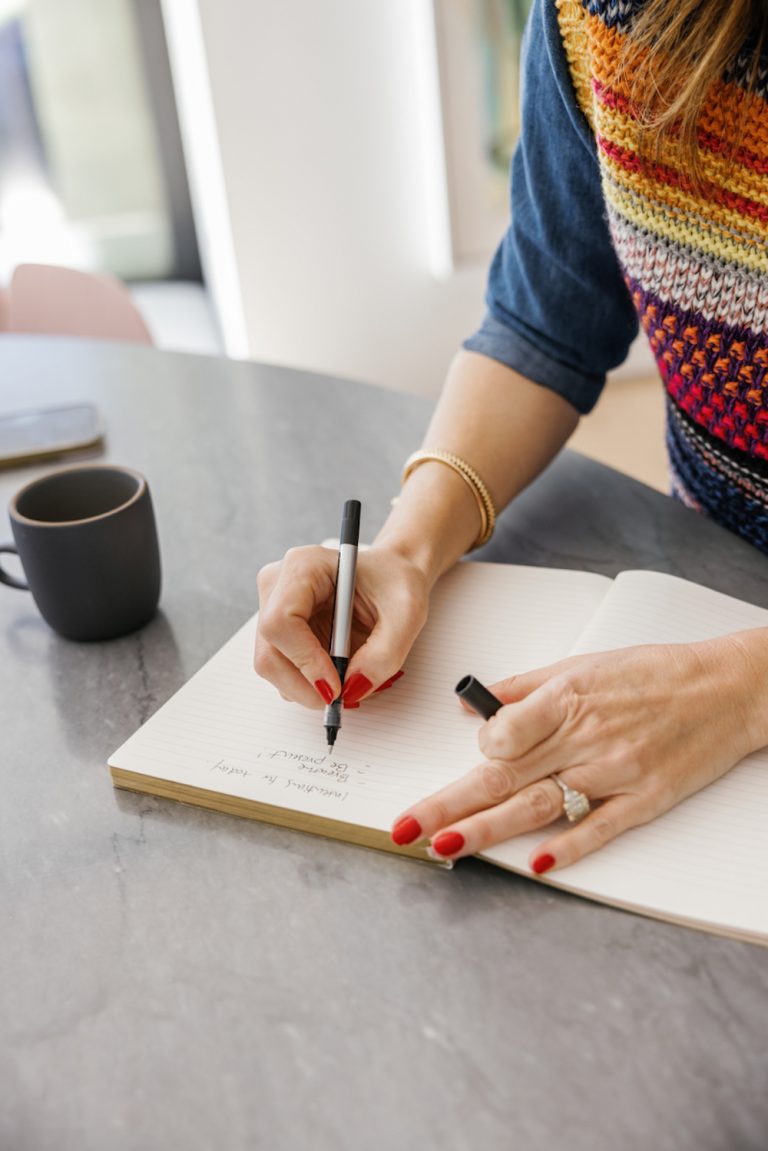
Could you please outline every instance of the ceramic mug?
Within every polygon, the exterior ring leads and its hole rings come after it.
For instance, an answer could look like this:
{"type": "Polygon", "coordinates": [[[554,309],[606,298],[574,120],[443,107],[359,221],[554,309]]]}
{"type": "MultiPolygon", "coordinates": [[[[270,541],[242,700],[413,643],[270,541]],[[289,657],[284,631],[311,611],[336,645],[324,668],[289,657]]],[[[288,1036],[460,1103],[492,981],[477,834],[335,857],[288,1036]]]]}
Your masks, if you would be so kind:
{"type": "Polygon", "coordinates": [[[153,507],[146,479],[137,472],[122,466],[97,464],[72,467],[52,472],[23,487],[12,499],[9,512],[15,544],[0,544],[0,553],[15,552],[21,561],[26,583],[14,577],[0,567],[0,582],[11,587],[30,591],[43,618],[59,634],[74,641],[108,640],[140,628],[153,617],[159,600],[161,580],[159,548],[153,507]]]}

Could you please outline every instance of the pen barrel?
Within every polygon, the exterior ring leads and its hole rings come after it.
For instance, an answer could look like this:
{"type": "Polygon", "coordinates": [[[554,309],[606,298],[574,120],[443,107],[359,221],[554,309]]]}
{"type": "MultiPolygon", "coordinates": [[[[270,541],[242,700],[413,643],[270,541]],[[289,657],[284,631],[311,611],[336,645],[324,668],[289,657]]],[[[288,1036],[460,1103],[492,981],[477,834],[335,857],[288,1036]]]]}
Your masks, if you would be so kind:
{"type": "Polygon", "coordinates": [[[355,580],[358,548],[356,544],[340,543],[333,622],[330,649],[331,657],[348,657],[350,652],[353,614],[355,580]]]}

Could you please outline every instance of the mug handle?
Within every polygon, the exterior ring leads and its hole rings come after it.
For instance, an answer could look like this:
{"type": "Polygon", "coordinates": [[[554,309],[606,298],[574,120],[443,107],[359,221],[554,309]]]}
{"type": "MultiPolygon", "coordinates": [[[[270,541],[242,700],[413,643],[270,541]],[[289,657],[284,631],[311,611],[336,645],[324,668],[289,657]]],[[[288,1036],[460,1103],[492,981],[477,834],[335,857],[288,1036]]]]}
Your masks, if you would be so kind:
{"type": "MultiPolygon", "coordinates": [[[[0,582],[11,587],[22,590],[29,590],[28,585],[12,576],[4,570],[0,563],[0,582]]],[[[18,555],[18,549],[12,544],[0,544],[0,553],[8,553],[18,555]]]]}

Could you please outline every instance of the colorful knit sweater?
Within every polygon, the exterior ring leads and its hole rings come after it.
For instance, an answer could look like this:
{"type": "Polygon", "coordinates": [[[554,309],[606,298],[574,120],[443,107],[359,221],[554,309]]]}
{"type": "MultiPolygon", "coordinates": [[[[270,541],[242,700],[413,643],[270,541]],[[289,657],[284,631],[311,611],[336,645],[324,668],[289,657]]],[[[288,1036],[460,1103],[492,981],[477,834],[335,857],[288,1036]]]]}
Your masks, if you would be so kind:
{"type": "MultiPolygon", "coordinates": [[[[700,121],[699,142],[703,178],[698,187],[686,176],[675,140],[666,141],[656,162],[640,158],[640,132],[627,85],[616,70],[628,26],[643,0],[535,0],[526,51],[554,74],[548,91],[532,71],[537,61],[528,59],[529,92],[522,133],[533,130],[532,94],[543,93],[551,125],[567,111],[572,125],[570,143],[563,123],[554,128],[552,144],[567,150],[565,188],[572,177],[574,195],[594,195],[599,181],[602,203],[591,206],[604,219],[629,298],[654,353],[668,396],[668,446],[674,495],[768,551],[768,69],[762,68],[760,89],[748,93],[745,85],[751,62],[746,53],[710,93],[700,121]],[[575,146],[573,97],[589,128],[598,173],[583,176],[584,148],[575,146]],[[725,154],[734,124],[743,123],[740,147],[731,163],[725,154]],[[563,52],[572,89],[564,94],[563,52]],[[551,102],[556,89],[560,104],[551,102]]],[[[525,274],[524,243],[514,226],[517,196],[531,196],[541,212],[564,210],[567,194],[556,205],[536,194],[534,165],[527,163],[525,190],[512,181],[513,227],[497,255],[489,285],[489,316],[482,330],[467,346],[493,354],[488,341],[499,343],[504,325],[542,352],[541,335],[557,338],[557,322],[531,326],[526,292],[508,291],[513,278],[525,274]]],[[[569,331],[559,352],[561,364],[593,379],[612,364],[608,351],[574,355],[574,335],[569,331]]],[[[586,267],[587,289],[597,286],[608,299],[619,292],[615,279],[606,282],[606,269],[586,267]]],[[[604,323],[628,332],[624,307],[611,298],[603,310],[604,323]]],[[[590,405],[581,394],[557,387],[584,411],[590,405]]],[[[525,372],[521,356],[496,356],[525,372]]],[[[572,308],[572,296],[551,301],[556,308],[572,308]]],[[[586,242],[603,243],[605,237],[590,235],[586,242]]],[[[523,157],[532,150],[521,140],[523,157]]]]}

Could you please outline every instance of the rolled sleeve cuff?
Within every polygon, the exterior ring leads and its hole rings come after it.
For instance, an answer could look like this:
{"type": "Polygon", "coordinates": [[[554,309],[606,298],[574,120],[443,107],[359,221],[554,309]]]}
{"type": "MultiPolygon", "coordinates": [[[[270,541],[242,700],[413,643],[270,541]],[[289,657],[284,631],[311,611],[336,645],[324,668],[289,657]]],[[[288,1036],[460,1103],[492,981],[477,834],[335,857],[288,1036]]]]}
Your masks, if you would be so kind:
{"type": "Polygon", "coordinates": [[[532,340],[487,313],[480,328],[462,344],[466,350],[482,354],[503,364],[530,380],[555,392],[572,404],[580,414],[587,414],[594,407],[605,383],[605,377],[579,371],[557,359],[549,352],[536,345],[532,340]]]}

